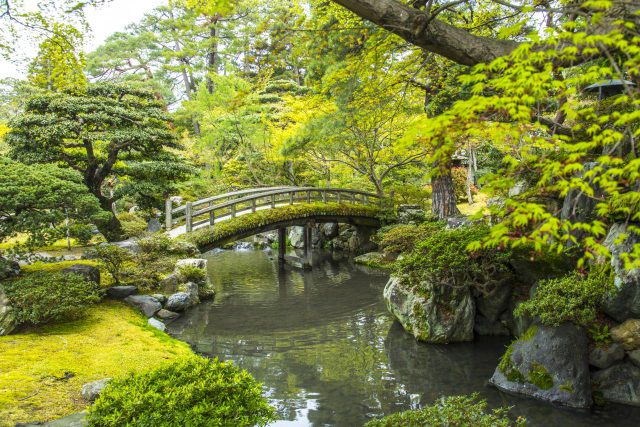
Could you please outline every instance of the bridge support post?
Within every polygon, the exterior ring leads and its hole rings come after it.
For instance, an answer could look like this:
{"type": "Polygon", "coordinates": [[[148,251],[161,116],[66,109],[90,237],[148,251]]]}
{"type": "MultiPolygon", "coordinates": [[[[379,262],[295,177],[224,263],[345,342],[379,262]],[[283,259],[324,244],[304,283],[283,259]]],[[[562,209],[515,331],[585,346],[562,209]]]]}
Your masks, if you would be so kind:
{"type": "Polygon", "coordinates": [[[310,267],[312,264],[312,233],[314,222],[308,222],[304,228],[304,249],[303,247],[305,261],[310,267]]]}
{"type": "Polygon", "coordinates": [[[172,213],[173,202],[170,197],[165,200],[165,228],[167,232],[171,230],[173,228],[172,213]]]}
{"type": "Polygon", "coordinates": [[[282,227],[278,228],[278,259],[280,262],[284,262],[285,258],[286,248],[286,234],[287,228],[285,227],[282,227]]]}

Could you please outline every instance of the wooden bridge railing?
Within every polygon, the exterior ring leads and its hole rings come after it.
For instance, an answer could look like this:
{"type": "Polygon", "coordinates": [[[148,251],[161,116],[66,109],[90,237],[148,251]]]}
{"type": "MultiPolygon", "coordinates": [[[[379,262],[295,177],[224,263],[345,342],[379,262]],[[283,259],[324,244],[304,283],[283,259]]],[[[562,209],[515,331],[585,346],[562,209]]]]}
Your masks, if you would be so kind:
{"type": "Polygon", "coordinates": [[[383,199],[377,194],[352,189],[305,187],[269,187],[237,191],[203,199],[173,208],[171,199],[166,200],[166,228],[168,232],[177,225],[185,225],[186,232],[190,232],[196,227],[205,224],[213,225],[218,220],[233,218],[240,213],[254,212],[261,209],[298,203],[310,203],[314,201],[321,201],[325,203],[334,202],[340,203],[345,202],[380,205],[383,199]]]}

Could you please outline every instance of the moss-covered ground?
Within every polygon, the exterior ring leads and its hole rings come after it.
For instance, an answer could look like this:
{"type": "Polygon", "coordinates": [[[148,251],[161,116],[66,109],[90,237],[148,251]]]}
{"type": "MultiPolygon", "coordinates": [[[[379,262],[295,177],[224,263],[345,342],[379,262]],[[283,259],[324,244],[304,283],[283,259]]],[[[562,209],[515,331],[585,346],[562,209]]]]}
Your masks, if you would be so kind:
{"type": "Polygon", "coordinates": [[[146,318],[120,302],[104,302],[88,310],[85,318],[61,324],[23,330],[13,335],[0,337],[0,427],[14,426],[16,422],[43,421],[59,418],[82,410],[89,404],[79,396],[82,384],[104,378],[122,375],[130,371],[141,371],[156,367],[164,361],[192,353],[188,346],[147,325],[146,318]]]}

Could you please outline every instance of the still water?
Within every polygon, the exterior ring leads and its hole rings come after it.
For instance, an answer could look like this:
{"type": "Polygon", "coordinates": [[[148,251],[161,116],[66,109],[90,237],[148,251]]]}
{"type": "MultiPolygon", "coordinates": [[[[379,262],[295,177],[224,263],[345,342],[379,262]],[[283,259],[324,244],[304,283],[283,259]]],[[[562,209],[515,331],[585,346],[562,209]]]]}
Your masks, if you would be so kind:
{"type": "Polygon", "coordinates": [[[640,426],[640,408],[617,406],[595,412],[575,411],[501,393],[486,384],[509,340],[501,337],[483,337],[472,343],[444,345],[417,344],[387,312],[382,299],[382,290],[388,278],[386,273],[356,265],[351,260],[326,252],[315,252],[312,272],[280,267],[270,251],[224,251],[209,256],[209,275],[217,290],[215,301],[199,305],[168,326],[172,335],[189,343],[198,352],[232,362],[247,370],[260,381],[281,419],[272,426],[359,426],[371,418],[429,404],[440,396],[478,392],[492,407],[513,406],[512,414],[526,416],[529,426],[640,426]]]}

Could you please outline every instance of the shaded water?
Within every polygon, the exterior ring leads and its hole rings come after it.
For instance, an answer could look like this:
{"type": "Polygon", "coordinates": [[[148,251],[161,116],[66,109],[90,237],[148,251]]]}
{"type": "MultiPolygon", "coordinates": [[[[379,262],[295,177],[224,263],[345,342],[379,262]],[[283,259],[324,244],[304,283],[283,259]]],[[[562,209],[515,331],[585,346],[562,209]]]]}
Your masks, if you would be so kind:
{"type": "Polygon", "coordinates": [[[199,305],[168,326],[174,336],[191,344],[196,351],[233,362],[246,369],[261,382],[281,418],[274,426],[359,426],[371,418],[428,404],[442,395],[465,394],[478,391],[491,407],[514,405],[513,414],[526,416],[531,426],[640,426],[640,408],[616,406],[592,413],[570,410],[501,393],[486,384],[509,340],[503,338],[482,337],[473,343],[443,345],[419,344],[400,327],[387,312],[382,299],[382,290],[387,280],[385,273],[359,266],[330,253],[315,253],[314,270],[305,272],[287,268],[282,270],[269,252],[255,251],[226,251],[209,256],[209,275],[217,290],[215,301],[199,305]]]}

